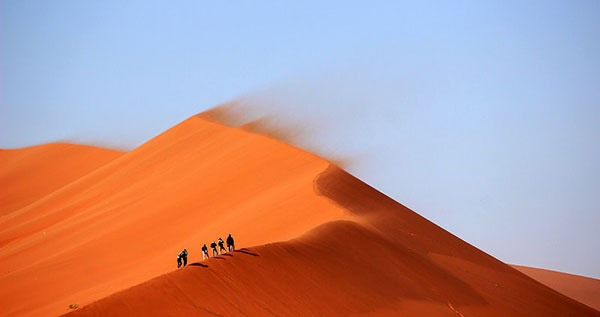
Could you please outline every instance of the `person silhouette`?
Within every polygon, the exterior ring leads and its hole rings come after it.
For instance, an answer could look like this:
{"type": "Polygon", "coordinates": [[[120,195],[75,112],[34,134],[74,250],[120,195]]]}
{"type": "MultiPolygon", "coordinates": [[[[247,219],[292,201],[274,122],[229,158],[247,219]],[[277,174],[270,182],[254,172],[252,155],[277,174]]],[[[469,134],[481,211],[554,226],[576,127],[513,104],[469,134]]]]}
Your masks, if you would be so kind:
{"type": "Polygon", "coordinates": [[[223,254],[223,251],[227,252],[226,251],[226,250],[224,246],[224,241],[220,238],[219,237],[218,242],[219,250],[220,254],[223,254]]]}
{"type": "Polygon", "coordinates": [[[234,251],[235,249],[234,244],[234,240],[231,235],[230,233],[226,240],[227,244],[228,251],[234,251]]]}
{"type": "Polygon", "coordinates": [[[209,258],[208,249],[205,243],[202,248],[203,258],[203,260],[209,258]]]}
{"type": "Polygon", "coordinates": [[[179,252],[177,256],[177,266],[179,269],[182,265],[182,261],[183,253],[181,252],[179,252]]]}
{"type": "Polygon", "coordinates": [[[219,254],[216,248],[217,246],[217,245],[214,240],[210,245],[212,249],[213,256],[218,255],[219,255],[219,254]]]}
{"type": "Polygon", "coordinates": [[[183,252],[182,250],[183,266],[186,266],[187,264],[187,258],[188,254],[187,249],[184,248],[183,252]]]}

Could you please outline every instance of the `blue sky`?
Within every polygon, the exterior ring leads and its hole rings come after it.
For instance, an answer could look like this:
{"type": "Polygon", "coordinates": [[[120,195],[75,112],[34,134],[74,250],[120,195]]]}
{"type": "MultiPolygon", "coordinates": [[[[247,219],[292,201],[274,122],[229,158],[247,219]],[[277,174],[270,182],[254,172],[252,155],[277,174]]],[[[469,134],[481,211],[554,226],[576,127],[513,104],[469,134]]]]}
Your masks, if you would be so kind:
{"type": "Polygon", "coordinates": [[[240,96],[265,113],[277,115],[280,124],[305,127],[296,144],[328,157],[349,157],[347,168],[362,179],[469,242],[504,261],[600,277],[600,89],[600,1],[438,1],[303,2],[261,1],[5,1],[0,2],[0,148],[15,148],[55,141],[68,141],[131,149],[193,114],[240,96]]]}

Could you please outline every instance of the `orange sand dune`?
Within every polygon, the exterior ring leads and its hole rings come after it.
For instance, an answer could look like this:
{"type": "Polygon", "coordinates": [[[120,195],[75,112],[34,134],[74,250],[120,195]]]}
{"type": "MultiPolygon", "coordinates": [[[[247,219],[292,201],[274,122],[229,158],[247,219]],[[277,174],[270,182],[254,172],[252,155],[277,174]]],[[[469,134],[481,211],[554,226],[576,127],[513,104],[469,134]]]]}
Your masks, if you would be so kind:
{"type": "Polygon", "coordinates": [[[72,314],[98,316],[149,313],[156,315],[338,315],[342,316],[358,314],[385,315],[450,316],[599,316],[600,312],[594,310],[552,290],[466,243],[334,166],[330,166],[315,178],[315,191],[354,217],[350,220],[339,220],[326,223],[293,240],[245,249],[191,265],[184,269],[169,273],[91,304],[72,314]]]}
{"type": "Polygon", "coordinates": [[[139,147],[20,210],[1,218],[0,247],[0,304],[3,315],[55,315],[68,312],[69,303],[84,306],[76,314],[103,315],[236,315],[301,314],[342,315],[359,313],[431,315],[528,316],[600,316],[598,312],[539,283],[457,238],[321,158],[262,135],[212,122],[209,113],[192,117],[139,147]],[[232,232],[239,247],[256,246],[179,270],[175,269],[175,255],[184,247],[189,250],[191,262],[199,262],[201,245],[232,232]]]}
{"type": "Polygon", "coordinates": [[[120,156],[121,152],[88,146],[60,143],[36,146],[15,150],[0,150],[0,215],[4,215],[17,210],[35,201],[120,156]]]}
{"type": "Polygon", "coordinates": [[[1,314],[13,316],[26,315],[54,315],[66,312],[70,303],[85,304],[173,269],[176,255],[185,246],[193,259],[198,256],[202,245],[230,232],[246,245],[256,245],[293,238],[320,224],[331,220],[349,218],[340,207],[333,206],[327,199],[313,193],[314,176],[328,167],[328,162],[313,155],[274,140],[239,129],[225,127],[194,116],[136,149],[26,207],[0,219],[0,264],[0,298],[1,314]]]}
{"type": "Polygon", "coordinates": [[[570,297],[595,309],[600,311],[600,280],[588,277],[575,275],[556,271],[534,268],[524,266],[512,265],[515,268],[525,274],[559,292],[570,297]]]}

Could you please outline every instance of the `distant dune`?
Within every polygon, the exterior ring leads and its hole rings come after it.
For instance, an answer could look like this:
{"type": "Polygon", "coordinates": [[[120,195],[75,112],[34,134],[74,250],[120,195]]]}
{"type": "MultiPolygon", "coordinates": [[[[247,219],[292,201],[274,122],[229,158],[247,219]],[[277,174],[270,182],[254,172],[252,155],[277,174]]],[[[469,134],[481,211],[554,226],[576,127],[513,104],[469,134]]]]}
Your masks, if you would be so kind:
{"type": "Polygon", "coordinates": [[[540,282],[563,294],[568,296],[600,311],[600,280],[588,277],[581,276],[549,270],[528,267],[524,266],[512,265],[513,267],[540,282]]]}
{"type": "MultiPolygon", "coordinates": [[[[0,218],[0,298],[1,314],[8,316],[68,314],[70,303],[83,307],[71,313],[78,315],[308,315],[397,314],[455,316],[600,316],[599,312],[547,287],[468,244],[360,181],[324,159],[244,128],[228,127],[214,121],[209,112],[190,118],[130,152],[121,155],[33,202],[0,218]],[[201,262],[201,244],[234,234],[239,251],[201,262]],[[176,270],[175,256],[182,248],[188,248],[192,265],[176,270]]],[[[2,166],[2,173],[11,173],[9,168],[2,166]]]]}
{"type": "Polygon", "coordinates": [[[68,184],[123,154],[122,152],[87,146],[62,143],[55,143],[14,150],[0,150],[0,215],[4,215],[19,209],[68,184]]]}

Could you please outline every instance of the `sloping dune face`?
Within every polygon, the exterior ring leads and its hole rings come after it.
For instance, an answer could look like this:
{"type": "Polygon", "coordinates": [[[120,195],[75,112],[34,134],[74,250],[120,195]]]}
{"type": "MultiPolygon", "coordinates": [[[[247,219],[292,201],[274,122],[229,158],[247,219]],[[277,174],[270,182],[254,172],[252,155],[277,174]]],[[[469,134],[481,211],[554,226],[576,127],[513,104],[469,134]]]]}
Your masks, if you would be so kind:
{"type": "Polygon", "coordinates": [[[513,265],[513,267],[540,282],[563,294],[568,296],[597,310],[600,310],[600,280],[588,277],[542,269],[513,265]]]}
{"type": "Polygon", "coordinates": [[[598,312],[543,285],[459,239],[321,158],[243,128],[227,127],[212,121],[209,113],[190,118],[147,143],[21,210],[2,219],[0,260],[2,264],[0,303],[6,315],[55,315],[68,312],[68,304],[84,305],[72,314],[104,316],[119,315],[350,315],[354,314],[460,316],[599,316],[598,312]],[[201,262],[201,245],[232,232],[239,250],[201,262]],[[175,255],[183,248],[189,249],[192,266],[175,270],[175,255]]]}
{"type": "Polygon", "coordinates": [[[2,217],[0,228],[0,261],[1,265],[0,288],[0,314],[13,316],[26,315],[56,315],[67,312],[69,304],[83,305],[174,269],[178,252],[186,247],[190,253],[190,260],[198,260],[203,245],[231,233],[244,245],[255,245],[291,239],[324,222],[351,217],[341,209],[313,191],[314,177],[329,166],[327,161],[277,141],[239,129],[226,127],[198,116],[194,116],[139,147],[20,210],[2,217]]]}
{"type": "Polygon", "coordinates": [[[599,312],[556,292],[464,242],[334,166],[329,166],[315,178],[315,192],[352,215],[352,219],[332,221],[319,226],[298,238],[289,241],[242,249],[205,261],[197,262],[186,268],[159,277],[101,300],[71,314],[93,316],[141,314],[170,315],[226,315],[359,315],[460,316],[599,316],[599,312]]]}
{"type": "Polygon", "coordinates": [[[95,147],[62,143],[55,143],[14,150],[0,150],[0,216],[16,211],[85,175],[120,156],[122,152],[114,151],[95,147]]]}

